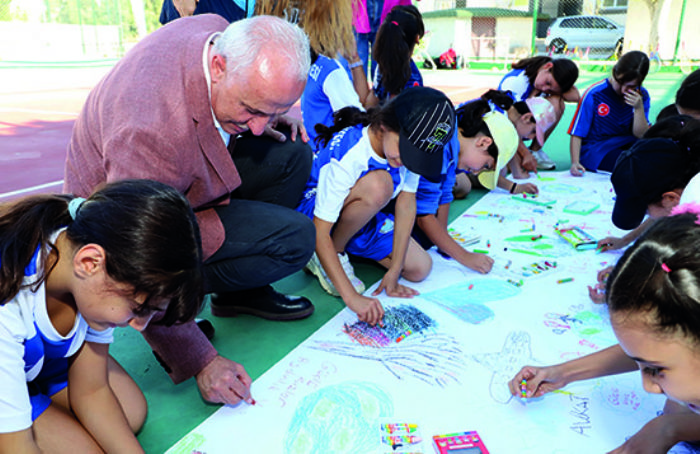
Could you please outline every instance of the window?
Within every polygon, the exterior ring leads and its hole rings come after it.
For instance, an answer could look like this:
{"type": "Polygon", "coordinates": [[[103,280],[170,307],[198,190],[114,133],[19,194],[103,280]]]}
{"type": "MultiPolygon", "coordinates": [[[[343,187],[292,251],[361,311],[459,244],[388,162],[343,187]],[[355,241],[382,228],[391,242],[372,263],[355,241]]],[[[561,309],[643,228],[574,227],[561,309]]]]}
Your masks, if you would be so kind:
{"type": "Polygon", "coordinates": [[[628,0],[599,0],[602,8],[627,8],[628,6],[628,0]]]}

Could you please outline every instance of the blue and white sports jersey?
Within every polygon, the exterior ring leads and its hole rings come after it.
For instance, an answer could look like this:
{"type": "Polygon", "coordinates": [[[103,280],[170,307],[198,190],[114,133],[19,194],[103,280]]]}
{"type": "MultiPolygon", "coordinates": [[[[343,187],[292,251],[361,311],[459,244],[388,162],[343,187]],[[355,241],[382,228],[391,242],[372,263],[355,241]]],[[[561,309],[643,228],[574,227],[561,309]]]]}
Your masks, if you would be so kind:
{"type": "Polygon", "coordinates": [[[525,73],[525,69],[513,69],[503,77],[498,86],[498,91],[509,91],[512,98],[517,102],[526,100],[532,92],[534,87],[531,84],[529,79],[525,73]]]}
{"type": "Polygon", "coordinates": [[[358,180],[368,172],[376,170],[385,170],[391,175],[394,185],[393,198],[403,191],[416,193],[420,176],[409,171],[404,166],[397,168],[391,167],[385,159],[378,156],[372,148],[368,134],[368,128],[358,125],[346,128],[334,135],[328,145],[320,150],[314,159],[310,177],[300,204],[297,209],[310,217],[315,216],[327,222],[336,223],[346,198],[358,180]],[[315,203],[312,205],[308,202],[315,199],[315,203]]]}
{"type": "MultiPolygon", "coordinates": [[[[585,141],[599,141],[606,140],[612,137],[632,134],[634,109],[624,102],[624,98],[615,92],[608,79],[604,79],[588,88],[582,95],[567,133],[580,137],[585,141]]],[[[650,106],[650,99],[647,89],[641,87],[645,116],[648,123],[648,117],[650,106]]]]}
{"type": "Polygon", "coordinates": [[[309,136],[312,148],[317,151],[315,125],[319,123],[328,126],[333,126],[333,113],[341,108],[351,106],[364,110],[350,78],[340,62],[320,54],[310,69],[305,89],[301,97],[301,109],[303,122],[309,136]]]}
{"type": "Polygon", "coordinates": [[[455,130],[452,139],[448,142],[444,148],[443,161],[443,167],[441,173],[441,182],[437,183],[433,183],[422,177],[420,179],[418,189],[416,193],[417,216],[432,214],[436,214],[440,205],[446,204],[452,202],[454,198],[452,191],[455,183],[457,170],[457,161],[460,149],[459,138],[459,131],[455,130]]]}
{"type": "MultiPolygon", "coordinates": [[[[0,433],[16,432],[32,426],[32,408],[27,384],[39,377],[44,367],[53,359],[70,357],[75,354],[85,341],[100,343],[111,343],[113,339],[112,329],[97,331],[90,328],[79,313],[76,317],[75,324],[69,333],[64,336],[57,332],[49,318],[46,305],[45,287],[43,283],[34,291],[31,287],[25,287],[11,300],[0,306],[0,384],[0,433]]],[[[23,285],[35,283],[43,267],[38,248],[26,270],[23,285]]],[[[60,231],[57,231],[50,241],[54,242],[60,231]]]]}
{"type": "MultiPolygon", "coordinates": [[[[381,103],[388,99],[389,94],[383,86],[382,83],[382,76],[378,67],[375,67],[373,78],[373,90],[376,97],[377,97],[381,103]]],[[[404,88],[414,87],[418,86],[423,87],[423,78],[417,66],[412,59],[410,63],[411,74],[404,88]]]]}

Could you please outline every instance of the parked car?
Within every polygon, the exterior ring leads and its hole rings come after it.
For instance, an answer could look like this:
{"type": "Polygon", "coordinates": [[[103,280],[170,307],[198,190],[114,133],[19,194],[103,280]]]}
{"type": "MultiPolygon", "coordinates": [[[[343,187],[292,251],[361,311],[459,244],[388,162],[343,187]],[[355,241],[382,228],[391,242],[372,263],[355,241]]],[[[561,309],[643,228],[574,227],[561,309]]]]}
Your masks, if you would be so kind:
{"type": "Polygon", "coordinates": [[[557,18],[548,28],[545,43],[546,48],[554,53],[562,53],[566,50],[572,51],[577,47],[581,52],[602,53],[621,52],[625,30],[623,26],[605,17],[580,15],[581,16],[569,16],[557,18]]]}

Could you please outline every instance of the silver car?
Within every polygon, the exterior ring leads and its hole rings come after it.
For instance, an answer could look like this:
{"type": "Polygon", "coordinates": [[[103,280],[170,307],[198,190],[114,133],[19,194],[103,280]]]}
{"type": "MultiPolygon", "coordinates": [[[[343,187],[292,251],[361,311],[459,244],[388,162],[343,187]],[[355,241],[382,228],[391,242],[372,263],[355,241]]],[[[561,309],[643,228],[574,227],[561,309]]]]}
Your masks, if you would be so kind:
{"type": "Polygon", "coordinates": [[[576,16],[559,17],[548,27],[545,43],[546,48],[554,53],[562,53],[566,50],[571,51],[577,47],[582,52],[590,52],[591,54],[604,53],[608,55],[621,50],[625,30],[623,26],[605,17],[580,15],[576,16]]]}

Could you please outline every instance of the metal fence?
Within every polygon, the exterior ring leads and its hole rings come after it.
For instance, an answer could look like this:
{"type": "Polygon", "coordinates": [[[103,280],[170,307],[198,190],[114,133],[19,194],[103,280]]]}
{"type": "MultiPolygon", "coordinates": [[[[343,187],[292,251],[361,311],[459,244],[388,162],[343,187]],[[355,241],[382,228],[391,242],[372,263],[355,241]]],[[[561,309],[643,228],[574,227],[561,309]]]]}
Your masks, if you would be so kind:
{"type": "Polygon", "coordinates": [[[493,67],[505,66],[514,60],[532,55],[564,56],[577,61],[580,66],[606,69],[616,61],[620,54],[632,50],[641,50],[649,54],[653,70],[681,70],[688,72],[700,66],[700,29],[696,26],[700,13],[700,2],[693,0],[423,0],[415,4],[422,10],[427,32],[421,53],[435,58],[448,49],[454,49],[462,65],[476,67],[481,64],[493,67]]]}
{"type": "MultiPolygon", "coordinates": [[[[505,64],[528,55],[545,54],[565,56],[580,61],[580,65],[603,66],[612,64],[619,53],[634,49],[648,52],[653,61],[653,67],[691,70],[700,64],[700,27],[696,26],[700,13],[700,1],[694,0],[423,0],[414,2],[422,12],[428,33],[420,47],[420,54],[434,58],[451,48],[455,50],[462,65],[505,64]]],[[[157,28],[162,0],[0,0],[0,61],[49,61],[118,58],[141,37],[157,28]]]]}

